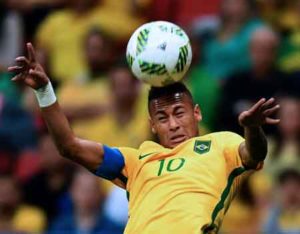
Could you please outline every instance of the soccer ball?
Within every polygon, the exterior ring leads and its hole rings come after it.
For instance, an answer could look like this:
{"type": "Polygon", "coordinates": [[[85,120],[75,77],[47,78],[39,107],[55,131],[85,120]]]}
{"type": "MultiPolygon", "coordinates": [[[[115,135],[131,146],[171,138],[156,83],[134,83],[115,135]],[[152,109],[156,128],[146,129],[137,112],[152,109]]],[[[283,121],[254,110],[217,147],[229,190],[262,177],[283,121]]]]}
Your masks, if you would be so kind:
{"type": "Polygon", "coordinates": [[[192,58],[192,52],[189,39],[186,33],[178,26],[172,23],[164,21],[156,21],[154,22],[146,23],[138,28],[132,35],[128,43],[126,55],[129,66],[134,75],[139,79],[153,86],[161,87],[173,83],[182,79],[190,66],[192,58]]]}

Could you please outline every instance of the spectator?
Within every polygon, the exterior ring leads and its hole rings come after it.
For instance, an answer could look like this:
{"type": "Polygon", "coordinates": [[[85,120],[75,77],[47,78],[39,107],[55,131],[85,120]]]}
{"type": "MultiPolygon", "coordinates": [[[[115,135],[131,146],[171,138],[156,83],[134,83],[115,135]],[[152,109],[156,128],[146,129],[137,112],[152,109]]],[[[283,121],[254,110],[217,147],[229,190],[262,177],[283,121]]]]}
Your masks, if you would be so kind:
{"type": "MultiPolygon", "coordinates": [[[[235,74],[228,78],[228,79],[224,85],[224,93],[221,99],[222,101],[220,107],[220,129],[228,129],[243,134],[236,120],[237,114],[241,111],[246,109],[254,103],[261,97],[269,98],[275,95],[279,90],[282,81],[287,78],[287,75],[278,70],[275,65],[277,51],[279,44],[279,38],[274,32],[267,28],[260,28],[255,31],[252,36],[250,49],[252,62],[252,68],[243,72],[235,74]]],[[[274,128],[266,128],[266,133],[274,133],[274,128]]]]}
{"type": "Polygon", "coordinates": [[[205,43],[203,48],[204,64],[213,77],[220,80],[224,79],[237,72],[250,67],[249,48],[250,37],[253,31],[263,24],[259,19],[254,17],[254,8],[250,1],[246,0],[223,0],[221,8],[220,18],[221,22],[220,28],[216,35],[205,43]]]}
{"type": "Polygon", "coordinates": [[[84,138],[95,140],[111,146],[122,145],[128,145],[133,147],[137,147],[142,142],[149,137],[150,132],[146,130],[148,126],[148,120],[141,117],[147,115],[147,108],[144,103],[147,96],[145,90],[138,81],[138,80],[133,77],[126,64],[120,63],[112,68],[109,74],[109,95],[111,102],[108,111],[102,115],[88,122],[90,123],[84,125],[80,124],[74,125],[74,132],[84,138]]]}
{"type": "Polygon", "coordinates": [[[16,100],[10,100],[2,95],[0,94],[1,103],[0,106],[0,150],[11,152],[16,156],[24,150],[29,149],[35,149],[37,146],[37,134],[32,116],[18,103],[14,102],[16,100]]]}
{"type": "Polygon", "coordinates": [[[287,233],[291,234],[295,234],[300,233],[300,173],[298,164],[293,166],[282,168],[280,172],[279,171],[278,182],[276,188],[276,199],[274,202],[273,206],[270,210],[268,218],[265,226],[263,231],[268,234],[270,233],[283,234],[287,233]]]}
{"type": "Polygon", "coordinates": [[[36,208],[30,206],[24,205],[21,201],[21,193],[19,187],[17,183],[11,176],[7,175],[1,175],[0,178],[0,233],[15,233],[19,232],[32,233],[40,233],[44,230],[46,223],[46,219],[43,212],[36,208]]]}
{"type": "Polygon", "coordinates": [[[203,66],[202,47],[201,48],[202,43],[201,38],[193,34],[190,38],[193,52],[193,61],[190,69],[187,75],[186,81],[189,86],[195,102],[200,106],[201,110],[203,116],[205,116],[202,120],[200,124],[201,130],[202,133],[207,132],[211,132],[216,130],[216,124],[217,116],[216,109],[219,103],[222,92],[220,84],[206,68],[207,67],[203,66]],[[201,89],[201,92],[198,90],[201,89]]]}
{"type": "Polygon", "coordinates": [[[87,70],[74,79],[75,82],[64,84],[58,89],[58,94],[61,105],[64,111],[74,124],[76,124],[76,120],[81,122],[79,124],[85,124],[86,122],[82,123],[81,119],[92,119],[102,113],[105,109],[109,102],[109,89],[108,70],[110,69],[113,57],[113,51],[111,39],[102,32],[97,29],[92,29],[87,35],[84,45],[84,56],[87,62],[87,70]],[[76,93],[76,97],[74,100],[74,93],[76,93]]]}
{"type": "MultiPolygon", "coordinates": [[[[300,115],[300,100],[299,96],[288,94],[284,95],[282,94],[279,101],[281,108],[278,114],[281,120],[280,124],[278,126],[278,134],[275,135],[274,138],[270,139],[269,154],[268,160],[266,162],[266,170],[273,177],[282,166],[288,164],[300,165],[300,121],[299,123],[300,115]]],[[[298,90],[299,92],[299,85],[298,90]]]]}
{"type": "Polygon", "coordinates": [[[21,52],[23,39],[22,24],[21,18],[19,14],[15,11],[9,8],[9,0],[4,0],[0,2],[0,49],[1,53],[0,54],[0,72],[6,71],[7,68],[21,52]]]}
{"type": "Polygon", "coordinates": [[[98,0],[71,0],[67,9],[55,12],[49,15],[43,23],[37,33],[37,43],[44,56],[41,56],[49,59],[50,76],[62,82],[71,81],[85,70],[87,65],[86,65],[82,47],[86,35],[89,30],[94,27],[98,27],[104,32],[116,40],[126,40],[135,28],[141,24],[141,21],[133,19],[129,17],[119,17],[121,11],[115,11],[115,9],[110,7],[106,7],[105,2],[98,0]]]}
{"type": "Polygon", "coordinates": [[[70,200],[67,193],[70,183],[72,176],[72,166],[64,159],[60,156],[51,139],[48,134],[44,134],[40,138],[38,155],[36,155],[36,161],[40,160],[40,170],[23,184],[24,199],[27,203],[32,204],[39,207],[45,211],[47,215],[48,222],[54,218],[57,214],[63,210],[67,211],[71,209],[70,200]]]}
{"type": "Polygon", "coordinates": [[[123,233],[124,228],[120,227],[115,224],[108,218],[103,214],[103,200],[101,188],[99,184],[99,180],[91,174],[86,171],[80,170],[75,174],[73,182],[71,188],[71,193],[74,209],[71,214],[65,214],[56,218],[48,233],[53,234],[65,233],[74,234],[79,233],[92,234],[114,234],[123,233]]]}

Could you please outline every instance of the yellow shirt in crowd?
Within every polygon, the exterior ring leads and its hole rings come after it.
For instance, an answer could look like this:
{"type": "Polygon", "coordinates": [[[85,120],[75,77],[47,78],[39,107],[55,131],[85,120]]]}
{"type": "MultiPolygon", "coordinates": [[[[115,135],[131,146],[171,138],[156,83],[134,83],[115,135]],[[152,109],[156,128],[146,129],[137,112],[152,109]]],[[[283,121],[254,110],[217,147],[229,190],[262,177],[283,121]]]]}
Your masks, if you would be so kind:
{"type": "Polygon", "coordinates": [[[61,81],[66,81],[75,79],[78,75],[82,74],[86,69],[84,50],[84,41],[87,33],[93,28],[97,27],[102,31],[109,35],[113,38],[119,40],[127,40],[133,31],[144,22],[144,21],[139,18],[134,17],[127,12],[116,8],[112,8],[109,4],[105,4],[96,7],[80,17],[76,15],[72,11],[68,9],[55,12],[49,15],[41,25],[37,33],[36,38],[38,46],[46,50],[49,56],[50,69],[53,76],[61,81]]]}

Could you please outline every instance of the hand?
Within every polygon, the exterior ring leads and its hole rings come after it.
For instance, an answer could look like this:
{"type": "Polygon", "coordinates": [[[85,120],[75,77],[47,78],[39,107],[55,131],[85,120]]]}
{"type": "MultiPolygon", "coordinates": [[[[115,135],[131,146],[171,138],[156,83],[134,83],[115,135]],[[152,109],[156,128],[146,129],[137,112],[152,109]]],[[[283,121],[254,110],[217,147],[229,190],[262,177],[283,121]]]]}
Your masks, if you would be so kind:
{"type": "Polygon", "coordinates": [[[31,43],[27,43],[26,46],[27,48],[28,58],[24,56],[17,57],[15,60],[18,64],[15,66],[8,67],[8,71],[16,73],[16,74],[12,79],[12,81],[24,84],[34,89],[38,89],[46,85],[49,81],[49,79],[44,71],[44,70],[40,64],[36,61],[36,58],[35,51],[31,43]]]}
{"type": "Polygon", "coordinates": [[[275,104],[275,99],[273,98],[269,98],[271,99],[267,100],[264,98],[262,98],[248,110],[241,113],[238,118],[239,122],[239,124],[243,127],[257,127],[261,126],[265,124],[269,124],[274,125],[279,123],[281,119],[277,119],[270,117],[281,107],[277,104],[275,104]]]}

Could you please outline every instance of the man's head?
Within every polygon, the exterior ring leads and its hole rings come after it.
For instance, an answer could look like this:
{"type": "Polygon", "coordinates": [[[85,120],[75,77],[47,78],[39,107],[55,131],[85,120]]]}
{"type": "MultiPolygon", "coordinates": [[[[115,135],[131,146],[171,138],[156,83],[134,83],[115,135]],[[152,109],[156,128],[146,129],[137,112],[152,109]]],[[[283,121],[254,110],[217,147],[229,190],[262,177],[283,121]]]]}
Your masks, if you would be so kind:
{"type": "Polygon", "coordinates": [[[183,83],[176,83],[160,88],[152,87],[149,92],[148,101],[148,108],[150,116],[150,123],[152,132],[158,136],[161,145],[168,148],[173,148],[186,140],[198,135],[198,124],[202,118],[200,110],[198,105],[194,105],[191,93],[189,91],[183,83]]]}
{"type": "Polygon", "coordinates": [[[97,28],[95,28],[88,32],[86,36],[85,43],[85,55],[88,67],[91,73],[104,73],[109,66],[112,59],[112,47],[110,38],[102,32],[97,28]]]}
{"type": "Polygon", "coordinates": [[[298,168],[294,168],[294,166],[290,166],[289,168],[282,169],[278,174],[278,185],[280,202],[283,209],[296,209],[300,207],[300,172],[298,168]]]}
{"type": "Polygon", "coordinates": [[[260,72],[268,71],[268,69],[273,68],[276,59],[278,46],[279,46],[279,37],[270,29],[266,27],[262,27],[262,28],[257,29],[253,34],[251,38],[250,52],[254,70],[260,72]]]}
{"type": "Polygon", "coordinates": [[[121,61],[117,63],[116,63],[110,71],[109,74],[109,78],[112,97],[114,101],[114,105],[115,104],[119,107],[125,108],[126,110],[131,111],[131,108],[135,102],[139,95],[140,89],[140,84],[139,80],[135,79],[132,74],[128,68],[128,66],[125,62],[121,61]]]}
{"type": "Polygon", "coordinates": [[[82,169],[78,169],[75,173],[72,183],[71,188],[71,194],[75,209],[77,212],[86,213],[93,213],[93,212],[98,210],[101,204],[103,196],[103,192],[101,189],[101,185],[98,178],[90,174],[89,172],[82,169]]]}
{"type": "Polygon", "coordinates": [[[16,208],[20,200],[20,193],[18,184],[16,180],[10,175],[0,175],[0,215],[9,215],[7,216],[13,215],[16,208]]]}

